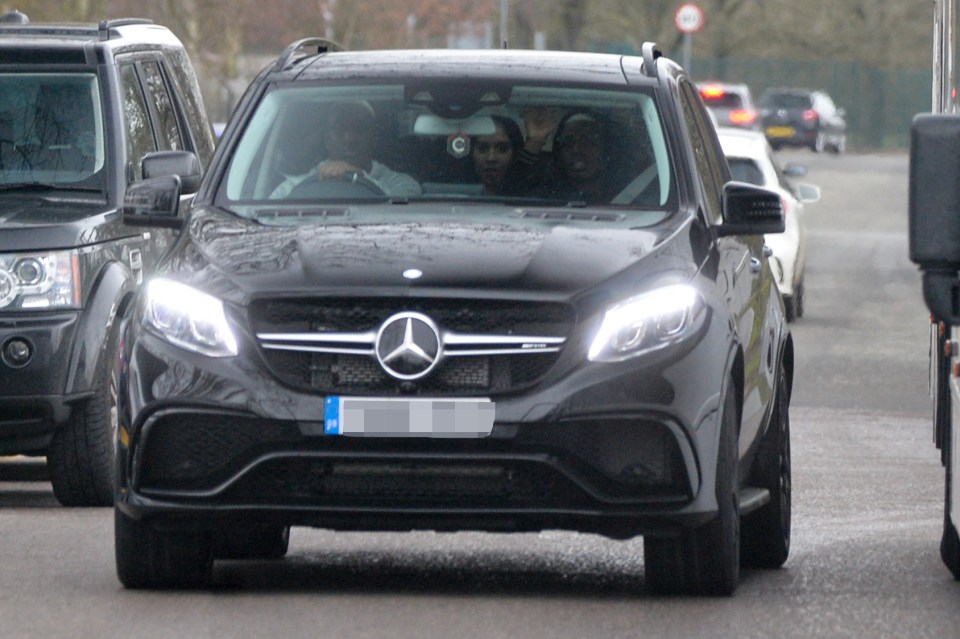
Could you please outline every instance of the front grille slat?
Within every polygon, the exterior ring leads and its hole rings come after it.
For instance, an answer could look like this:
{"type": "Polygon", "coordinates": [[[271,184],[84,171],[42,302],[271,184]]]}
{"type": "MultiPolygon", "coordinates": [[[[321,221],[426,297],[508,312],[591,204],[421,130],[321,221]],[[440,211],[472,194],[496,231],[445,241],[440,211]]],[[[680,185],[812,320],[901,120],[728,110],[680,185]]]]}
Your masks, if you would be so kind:
{"type": "Polygon", "coordinates": [[[329,394],[390,394],[475,395],[513,391],[537,383],[556,361],[574,323],[573,309],[567,304],[488,300],[380,298],[314,298],[310,299],[269,299],[253,302],[250,311],[251,324],[267,366],[281,381],[304,391],[329,394]],[[384,321],[400,312],[421,313],[435,322],[445,337],[445,357],[432,373],[413,383],[392,378],[378,363],[374,350],[375,335],[384,321]]]}
{"type": "Polygon", "coordinates": [[[333,461],[298,459],[265,463],[231,487],[223,497],[226,501],[274,502],[281,500],[297,505],[353,506],[414,507],[541,507],[588,503],[587,494],[551,467],[531,462],[518,462],[396,461],[375,463],[341,460],[333,461]]]}

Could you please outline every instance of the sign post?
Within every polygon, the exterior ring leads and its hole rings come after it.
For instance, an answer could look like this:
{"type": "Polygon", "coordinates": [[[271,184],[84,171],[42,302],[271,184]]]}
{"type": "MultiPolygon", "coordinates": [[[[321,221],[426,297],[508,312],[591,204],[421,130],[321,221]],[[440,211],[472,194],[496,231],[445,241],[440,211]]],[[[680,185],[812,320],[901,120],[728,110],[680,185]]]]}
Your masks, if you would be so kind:
{"type": "Polygon", "coordinates": [[[684,3],[678,7],[675,16],[675,23],[678,29],[684,34],[683,43],[683,66],[687,73],[691,75],[691,60],[692,34],[698,31],[703,27],[705,20],[703,11],[700,6],[694,3],[684,3]]]}

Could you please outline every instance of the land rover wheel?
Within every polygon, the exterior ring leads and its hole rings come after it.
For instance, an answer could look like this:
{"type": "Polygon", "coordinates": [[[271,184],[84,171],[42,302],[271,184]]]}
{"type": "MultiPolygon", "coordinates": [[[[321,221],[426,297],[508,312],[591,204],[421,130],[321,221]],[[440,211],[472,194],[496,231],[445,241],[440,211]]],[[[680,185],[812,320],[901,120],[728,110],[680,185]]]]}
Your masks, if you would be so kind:
{"type": "Polygon", "coordinates": [[[47,457],[49,473],[55,497],[63,506],[108,506],[113,504],[115,451],[117,427],[118,359],[119,326],[115,325],[110,332],[95,378],[96,382],[94,394],[83,402],[75,405],[69,420],[55,434],[49,448],[47,457]]]}

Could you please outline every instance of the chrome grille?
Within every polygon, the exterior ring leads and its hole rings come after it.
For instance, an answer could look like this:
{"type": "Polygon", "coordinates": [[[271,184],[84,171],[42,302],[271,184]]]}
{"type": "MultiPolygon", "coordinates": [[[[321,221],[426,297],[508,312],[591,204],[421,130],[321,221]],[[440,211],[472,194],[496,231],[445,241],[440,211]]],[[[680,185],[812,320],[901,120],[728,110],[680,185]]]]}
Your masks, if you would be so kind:
{"type": "Polygon", "coordinates": [[[288,384],[307,390],[332,394],[410,392],[440,395],[479,394],[510,391],[536,382],[553,365],[573,325],[573,311],[568,305],[492,300],[337,299],[261,300],[251,306],[251,319],[263,357],[273,373],[288,384]],[[388,318],[399,312],[416,312],[427,316],[437,324],[442,337],[443,349],[435,370],[414,384],[392,378],[378,362],[375,351],[378,330],[388,318]]]}

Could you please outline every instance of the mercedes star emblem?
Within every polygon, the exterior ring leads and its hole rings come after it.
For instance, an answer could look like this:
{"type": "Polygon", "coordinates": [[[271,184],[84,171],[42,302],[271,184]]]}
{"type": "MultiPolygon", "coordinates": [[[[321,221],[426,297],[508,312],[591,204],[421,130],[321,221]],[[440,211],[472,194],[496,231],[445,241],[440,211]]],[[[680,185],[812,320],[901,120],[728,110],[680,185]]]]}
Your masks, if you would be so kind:
{"type": "Polygon", "coordinates": [[[376,356],[383,369],[392,376],[401,380],[413,380],[421,378],[428,374],[438,362],[441,352],[441,342],[438,329],[431,319],[416,312],[403,312],[392,316],[383,323],[377,335],[376,344],[376,356]]]}

